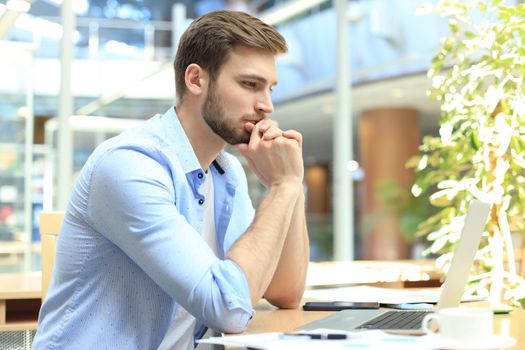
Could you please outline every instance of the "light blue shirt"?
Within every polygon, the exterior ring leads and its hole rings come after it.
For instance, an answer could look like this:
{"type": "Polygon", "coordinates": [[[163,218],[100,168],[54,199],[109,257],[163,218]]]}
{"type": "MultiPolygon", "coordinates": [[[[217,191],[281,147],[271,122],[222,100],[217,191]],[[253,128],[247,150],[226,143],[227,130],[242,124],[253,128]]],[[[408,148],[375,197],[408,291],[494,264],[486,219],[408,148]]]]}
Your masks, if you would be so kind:
{"type": "Polygon", "coordinates": [[[173,107],[163,115],[154,116],[140,128],[129,130],[101,144],[93,153],[80,173],[73,190],[58,240],[54,271],[47,297],[40,311],[38,329],[33,346],[38,349],[156,349],[162,340],[178,307],[182,306],[198,320],[194,339],[201,337],[207,326],[218,331],[239,332],[244,330],[253,314],[246,276],[236,263],[224,258],[225,254],[250,225],[255,213],[248,194],[245,174],[238,159],[222,151],[209,170],[213,172],[215,224],[219,258],[201,237],[205,197],[198,191],[206,175],[199,163],[173,107]]]}

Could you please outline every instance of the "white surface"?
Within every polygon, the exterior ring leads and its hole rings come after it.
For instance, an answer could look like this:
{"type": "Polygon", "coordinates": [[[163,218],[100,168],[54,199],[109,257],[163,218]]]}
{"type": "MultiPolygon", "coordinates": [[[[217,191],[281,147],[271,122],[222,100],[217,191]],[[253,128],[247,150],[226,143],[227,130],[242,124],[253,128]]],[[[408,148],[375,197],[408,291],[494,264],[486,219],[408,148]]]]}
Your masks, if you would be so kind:
{"type": "Polygon", "coordinates": [[[512,346],[516,345],[516,339],[509,336],[501,335],[494,335],[487,339],[481,340],[475,343],[469,343],[453,340],[442,338],[438,336],[434,335],[428,335],[421,338],[427,338],[428,341],[432,343],[439,344],[443,349],[454,350],[485,350],[506,348],[512,346]]]}
{"type": "Polygon", "coordinates": [[[473,341],[477,341],[493,333],[493,313],[491,309],[487,308],[468,308],[461,307],[457,308],[451,308],[441,309],[432,314],[426,315],[422,322],[423,330],[426,334],[437,334],[446,339],[453,339],[460,342],[469,343],[473,341]],[[435,331],[430,325],[436,325],[439,330],[435,331]]]}
{"type": "MultiPolygon", "coordinates": [[[[325,300],[364,302],[378,302],[382,304],[422,303],[435,303],[439,300],[440,289],[434,289],[412,290],[386,288],[363,286],[356,286],[354,287],[335,288],[325,289],[318,289],[306,290],[304,296],[305,298],[325,300]]],[[[478,296],[468,296],[464,295],[461,301],[469,301],[482,300],[485,298],[478,296]]]]}
{"type": "Polygon", "coordinates": [[[352,348],[378,350],[427,350],[438,349],[439,344],[433,342],[436,338],[398,335],[393,335],[377,330],[372,331],[350,332],[345,332],[326,329],[317,329],[309,332],[313,333],[342,333],[347,334],[348,339],[344,340],[313,340],[306,337],[301,337],[287,336],[280,333],[265,333],[249,335],[218,337],[214,337],[198,341],[200,343],[254,347],[258,349],[283,350],[308,350],[313,349],[317,350],[346,349],[352,348]]]}

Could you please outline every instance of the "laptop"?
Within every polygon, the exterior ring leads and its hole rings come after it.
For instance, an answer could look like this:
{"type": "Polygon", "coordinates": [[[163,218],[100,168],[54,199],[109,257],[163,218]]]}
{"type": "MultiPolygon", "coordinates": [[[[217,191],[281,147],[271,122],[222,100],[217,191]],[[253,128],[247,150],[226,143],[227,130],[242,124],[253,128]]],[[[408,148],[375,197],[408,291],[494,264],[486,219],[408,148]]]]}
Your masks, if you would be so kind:
{"type": "MultiPolygon", "coordinates": [[[[439,299],[435,309],[459,306],[480,241],[489,213],[491,204],[477,200],[473,200],[469,206],[460,238],[454,252],[451,264],[441,289],[439,299]]],[[[422,334],[421,324],[423,316],[434,311],[408,310],[342,310],[322,319],[306,324],[298,329],[303,330],[311,330],[320,328],[341,330],[348,331],[378,329],[394,333],[409,334],[422,334]]]]}

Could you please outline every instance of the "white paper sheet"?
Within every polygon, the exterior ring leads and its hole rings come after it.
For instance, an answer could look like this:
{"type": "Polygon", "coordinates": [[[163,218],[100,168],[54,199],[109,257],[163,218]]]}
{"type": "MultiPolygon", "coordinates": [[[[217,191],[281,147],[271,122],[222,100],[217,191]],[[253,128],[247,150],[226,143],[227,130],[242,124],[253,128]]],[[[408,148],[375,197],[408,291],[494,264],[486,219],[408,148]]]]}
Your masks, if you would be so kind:
{"type": "MultiPolygon", "coordinates": [[[[440,289],[424,289],[418,290],[385,288],[365,286],[354,286],[352,287],[321,289],[316,289],[306,290],[304,294],[304,298],[325,300],[338,301],[371,302],[378,302],[382,304],[422,303],[435,303],[439,300],[440,289]]],[[[478,297],[468,297],[464,296],[461,300],[466,301],[482,300],[484,298],[478,297]]]]}
{"type": "Polygon", "coordinates": [[[279,350],[297,350],[302,349],[306,350],[315,349],[331,350],[340,349],[393,350],[429,350],[438,349],[439,345],[435,340],[429,337],[425,337],[398,335],[391,335],[379,330],[355,332],[343,332],[334,330],[322,329],[317,329],[308,332],[313,334],[342,333],[347,334],[348,339],[344,340],[313,340],[307,337],[294,337],[284,335],[281,333],[265,333],[249,335],[214,337],[197,341],[203,343],[236,346],[253,347],[258,349],[279,350]]]}

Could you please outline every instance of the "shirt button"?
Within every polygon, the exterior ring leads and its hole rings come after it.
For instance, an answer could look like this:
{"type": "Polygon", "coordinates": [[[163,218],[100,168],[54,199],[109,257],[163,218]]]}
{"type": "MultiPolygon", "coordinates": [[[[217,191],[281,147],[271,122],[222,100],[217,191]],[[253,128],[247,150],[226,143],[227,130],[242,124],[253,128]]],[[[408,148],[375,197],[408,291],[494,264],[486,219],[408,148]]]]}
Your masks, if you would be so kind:
{"type": "Polygon", "coordinates": [[[203,178],[203,174],[202,173],[198,173],[198,178],[201,179],[203,178]]]}
{"type": "Polygon", "coordinates": [[[198,205],[202,205],[204,203],[204,199],[199,199],[198,203],[200,204],[198,205]]]}

